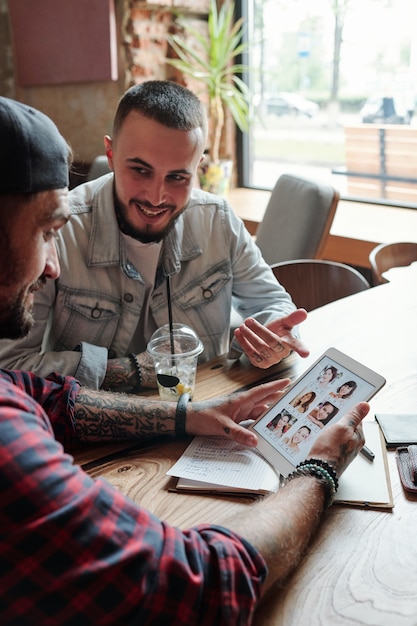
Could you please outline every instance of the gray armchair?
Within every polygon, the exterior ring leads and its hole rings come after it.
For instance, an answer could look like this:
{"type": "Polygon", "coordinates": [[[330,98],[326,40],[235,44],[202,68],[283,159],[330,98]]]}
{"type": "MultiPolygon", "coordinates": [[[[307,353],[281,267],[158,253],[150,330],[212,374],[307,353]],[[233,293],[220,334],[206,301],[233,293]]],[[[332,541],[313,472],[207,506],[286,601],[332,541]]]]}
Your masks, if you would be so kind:
{"type": "Polygon", "coordinates": [[[325,244],[335,213],[339,199],[339,193],[330,185],[289,174],[282,174],[278,180],[271,194],[263,219],[256,232],[256,242],[268,264],[295,259],[321,258],[325,244]]]}

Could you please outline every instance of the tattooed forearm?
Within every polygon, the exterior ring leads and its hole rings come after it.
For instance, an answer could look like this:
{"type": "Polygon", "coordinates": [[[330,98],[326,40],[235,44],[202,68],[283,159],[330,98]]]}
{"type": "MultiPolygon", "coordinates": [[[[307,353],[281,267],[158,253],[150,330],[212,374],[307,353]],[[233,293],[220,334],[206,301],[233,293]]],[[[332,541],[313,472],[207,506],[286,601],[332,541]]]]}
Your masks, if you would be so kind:
{"type": "MultiPolygon", "coordinates": [[[[107,366],[105,377],[102,384],[102,389],[109,390],[116,390],[130,392],[137,390],[137,373],[129,357],[109,359],[107,366]]],[[[141,370],[142,386],[145,387],[156,388],[157,385],[154,367],[151,357],[145,352],[137,355],[138,362],[141,370]]]]}
{"type": "Polygon", "coordinates": [[[153,388],[157,387],[156,377],[153,360],[150,355],[145,352],[138,355],[138,360],[141,368],[142,376],[142,382],[143,386],[153,388]]]}
{"type": "Polygon", "coordinates": [[[105,376],[102,385],[102,389],[108,390],[115,389],[122,389],[126,391],[133,391],[137,382],[136,377],[136,373],[132,366],[131,360],[127,357],[125,358],[109,360],[105,376]]]}
{"type": "Polygon", "coordinates": [[[78,440],[85,442],[97,442],[118,441],[134,439],[147,439],[161,435],[175,435],[175,404],[146,399],[142,397],[117,393],[109,393],[82,388],[77,396],[75,408],[75,428],[78,440]]]}

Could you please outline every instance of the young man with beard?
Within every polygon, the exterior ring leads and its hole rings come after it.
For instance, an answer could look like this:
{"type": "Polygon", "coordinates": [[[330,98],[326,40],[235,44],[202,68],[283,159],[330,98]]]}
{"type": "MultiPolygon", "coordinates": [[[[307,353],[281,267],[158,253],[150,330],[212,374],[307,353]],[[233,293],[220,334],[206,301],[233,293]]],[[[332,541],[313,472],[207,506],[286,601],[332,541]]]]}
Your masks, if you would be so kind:
{"type": "MultiPolygon", "coordinates": [[[[122,625],[229,626],[249,624],[262,593],[284,579],[298,563],[337,487],[337,479],[364,444],[361,423],[370,406],[361,402],[336,424],[322,433],[311,450],[316,458],[306,467],[295,471],[287,485],[265,500],[249,507],[245,516],[229,519],[226,526],[204,524],[183,531],[164,523],[101,480],[93,480],[75,465],[62,444],[71,443],[79,432],[77,425],[95,407],[91,396],[87,412],[82,404],[89,396],[74,378],[55,375],[42,379],[29,372],[1,370],[0,377],[0,623],[21,626],[37,624],[122,625]]],[[[32,312],[34,292],[42,286],[44,277],[55,280],[60,273],[54,238],[70,217],[68,205],[68,147],[51,120],[38,111],[6,98],[0,98],[0,213],[2,221],[0,255],[0,336],[15,337],[28,331],[33,323],[32,312]]],[[[106,409],[122,395],[96,392],[96,419],[106,419],[106,409]]],[[[242,401],[258,398],[269,390],[276,399],[287,380],[241,395],[242,401]]]]}
{"type": "Polygon", "coordinates": [[[186,88],[168,81],[149,81],[130,88],[120,100],[114,120],[113,137],[105,136],[105,149],[112,173],[75,188],[68,196],[72,219],[56,236],[61,265],[61,277],[49,283],[35,298],[35,326],[27,338],[16,343],[0,342],[0,366],[30,369],[41,375],[54,371],[75,376],[91,388],[137,390],[138,385],[157,387],[153,366],[145,347],[155,329],[168,322],[167,281],[170,285],[173,321],[186,324],[195,330],[205,347],[199,362],[228,353],[232,303],[246,320],[236,331],[230,356],[236,359],[244,351],[254,366],[266,369],[294,351],[305,357],[309,351],[298,338],[295,328],[306,318],[306,311],[296,309],[289,295],[278,283],[243,224],[225,200],[192,187],[206,145],[207,123],[205,111],[199,99],[186,88]],[[138,377],[134,359],[129,354],[136,356],[141,370],[138,377]]]}

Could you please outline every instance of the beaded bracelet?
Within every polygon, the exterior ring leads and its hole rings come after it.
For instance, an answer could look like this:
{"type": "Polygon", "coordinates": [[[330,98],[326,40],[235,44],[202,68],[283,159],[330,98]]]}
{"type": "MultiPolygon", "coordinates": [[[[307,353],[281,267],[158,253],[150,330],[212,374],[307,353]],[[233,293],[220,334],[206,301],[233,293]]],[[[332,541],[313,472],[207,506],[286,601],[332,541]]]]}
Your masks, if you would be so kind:
{"type": "Polygon", "coordinates": [[[134,353],[130,353],[129,352],[128,357],[130,359],[137,376],[137,384],[136,389],[140,389],[142,386],[142,375],[140,366],[137,358],[135,354],[134,353]]]}
{"type": "Polygon", "coordinates": [[[337,476],[336,472],[332,466],[328,463],[320,459],[314,458],[309,458],[299,464],[298,467],[301,467],[307,464],[313,464],[322,468],[326,470],[330,475],[333,481],[335,486],[335,490],[337,491],[339,485],[337,476]]]}
{"type": "Polygon", "coordinates": [[[185,423],[187,411],[187,406],[190,399],[190,393],[186,392],[180,395],[178,401],[176,409],[175,418],[175,433],[178,438],[184,438],[186,435],[185,423]]]}
{"type": "Polygon", "coordinates": [[[332,503],[338,487],[338,482],[336,474],[333,468],[326,463],[316,459],[309,459],[299,464],[293,472],[287,476],[285,483],[299,476],[313,476],[318,479],[319,479],[325,490],[325,500],[324,502],[325,508],[328,508],[332,503]]]}

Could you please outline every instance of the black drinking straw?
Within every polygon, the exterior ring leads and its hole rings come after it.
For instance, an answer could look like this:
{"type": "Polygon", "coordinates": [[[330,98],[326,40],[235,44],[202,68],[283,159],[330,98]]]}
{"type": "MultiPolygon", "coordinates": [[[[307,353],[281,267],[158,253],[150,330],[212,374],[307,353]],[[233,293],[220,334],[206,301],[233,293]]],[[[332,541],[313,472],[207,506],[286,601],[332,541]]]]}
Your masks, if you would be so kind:
{"type": "MultiPolygon", "coordinates": [[[[171,355],[175,354],[174,343],[173,323],[172,318],[171,294],[170,289],[170,278],[168,275],[166,282],[167,288],[168,311],[169,319],[169,325],[170,341],[171,355]]],[[[166,374],[158,373],[157,377],[159,384],[163,387],[171,388],[176,386],[180,382],[178,377],[174,375],[170,374],[166,374]]],[[[173,369],[175,365],[174,355],[172,356],[171,363],[173,369]]]]}
{"type": "MultiPolygon", "coordinates": [[[[168,313],[169,321],[170,342],[171,350],[171,354],[174,355],[175,353],[174,342],[173,325],[172,310],[171,299],[170,280],[170,276],[167,276],[166,284],[167,286],[168,313]]],[[[172,360],[172,366],[174,366],[174,360],[172,360]]]]}

